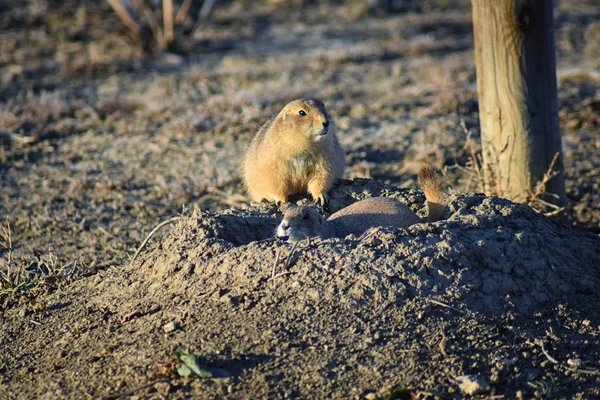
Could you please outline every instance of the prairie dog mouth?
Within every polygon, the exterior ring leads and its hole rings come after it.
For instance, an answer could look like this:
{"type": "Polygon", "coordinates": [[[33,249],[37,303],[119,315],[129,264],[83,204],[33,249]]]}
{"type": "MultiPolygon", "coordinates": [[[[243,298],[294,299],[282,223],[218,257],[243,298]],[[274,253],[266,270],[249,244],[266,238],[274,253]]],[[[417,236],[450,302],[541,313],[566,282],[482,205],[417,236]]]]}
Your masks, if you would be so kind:
{"type": "Polygon", "coordinates": [[[328,127],[325,127],[319,130],[315,133],[315,137],[319,140],[323,138],[327,135],[329,131],[328,127]]]}

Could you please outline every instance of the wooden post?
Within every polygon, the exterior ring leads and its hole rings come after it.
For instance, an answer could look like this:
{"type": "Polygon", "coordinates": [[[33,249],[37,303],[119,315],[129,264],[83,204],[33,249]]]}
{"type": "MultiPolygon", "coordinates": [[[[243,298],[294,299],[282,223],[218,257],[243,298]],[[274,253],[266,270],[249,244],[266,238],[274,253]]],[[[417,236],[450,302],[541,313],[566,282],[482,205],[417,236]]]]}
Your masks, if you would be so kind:
{"type": "Polygon", "coordinates": [[[544,196],[543,200],[562,207],[565,203],[564,169],[560,131],[558,124],[556,68],[552,0],[472,0],[479,110],[482,139],[485,187],[487,192],[521,202],[530,201],[537,183],[542,181],[555,155],[560,154],[554,166],[555,175],[546,185],[545,192],[555,196],[544,196]]]}

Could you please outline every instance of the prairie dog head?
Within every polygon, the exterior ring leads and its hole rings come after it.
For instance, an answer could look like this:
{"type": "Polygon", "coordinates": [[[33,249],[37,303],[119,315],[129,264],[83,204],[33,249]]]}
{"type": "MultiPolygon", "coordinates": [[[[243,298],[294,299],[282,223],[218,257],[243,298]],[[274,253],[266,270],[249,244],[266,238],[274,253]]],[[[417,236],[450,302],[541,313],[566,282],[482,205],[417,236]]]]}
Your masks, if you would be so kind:
{"type": "Polygon", "coordinates": [[[323,219],[315,208],[305,207],[290,206],[283,211],[283,219],[277,228],[276,233],[277,237],[290,242],[294,242],[308,238],[322,235],[323,231],[323,219]]]}
{"type": "Polygon", "coordinates": [[[285,134],[292,130],[294,134],[316,143],[323,141],[334,132],[334,127],[330,117],[323,103],[316,99],[298,99],[287,104],[282,110],[277,118],[285,127],[285,134]]]}

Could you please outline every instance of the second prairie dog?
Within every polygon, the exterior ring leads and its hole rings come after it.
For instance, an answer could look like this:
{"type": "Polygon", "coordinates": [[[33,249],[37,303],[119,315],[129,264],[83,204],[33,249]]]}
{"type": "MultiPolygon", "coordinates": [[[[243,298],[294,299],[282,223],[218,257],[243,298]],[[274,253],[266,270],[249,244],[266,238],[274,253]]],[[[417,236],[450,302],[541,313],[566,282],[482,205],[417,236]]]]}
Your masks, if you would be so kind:
{"type": "Polygon", "coordinates": [[[307,193],[316,201],[325,206],[328,191],[336,181],[342,177],[345,165],[343,152],[336,136],[335,127],[323,103],[315,99],[298,99],[287,104],[278,114],[263,125],[253,139],[243,162],[243,180],[252,200],[258,202],[264,200],[286,203],[291,195],[307,193]]]}
{"type": "Polygon", "coordinates": [[[277,229],[277,237],[293,242],[312,237],[320,236],[321,238],[344,237],[353,234],[359,236],[370,228],[379,226],[383,227],[387,226],[405,228],[416,223],[437,221],[441,218],[445,210],[446,196],[442,185],[430,168],[424,166],[419,173],[419,182],[425,193],[428,212],[426,220],[422,220],[407,206],[395,199],[383,197],[370,198],[356,202],[331,215],[327,220],[323,219],[316,209],[309,207],[302,207],[292,206],[283,211],[284,217],[277,229]]]}

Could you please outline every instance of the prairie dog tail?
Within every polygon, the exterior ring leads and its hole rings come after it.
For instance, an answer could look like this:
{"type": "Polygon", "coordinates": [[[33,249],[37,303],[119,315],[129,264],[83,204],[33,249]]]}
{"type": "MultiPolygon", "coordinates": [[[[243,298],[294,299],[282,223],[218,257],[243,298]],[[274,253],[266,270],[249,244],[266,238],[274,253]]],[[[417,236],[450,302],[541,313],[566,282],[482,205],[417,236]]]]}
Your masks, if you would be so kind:
{"type": "Polygon", "coordinates": [[[446,208],[446,195],[442,184],[436,176],[432,169],[427,166],[423,166],[420,171],[418,176],[418,180],[425,194],[428,209],[427,222],[432,222],[440,220],[446,208]]]}

